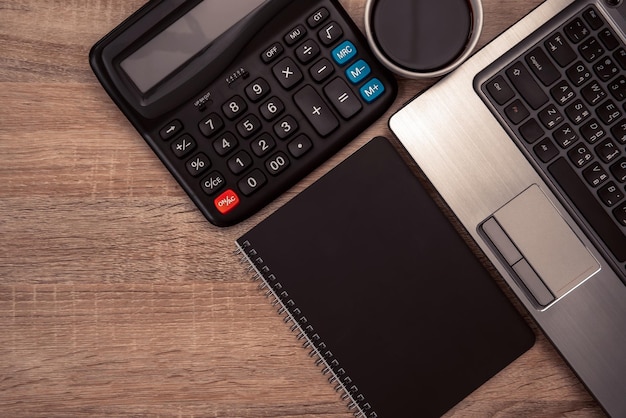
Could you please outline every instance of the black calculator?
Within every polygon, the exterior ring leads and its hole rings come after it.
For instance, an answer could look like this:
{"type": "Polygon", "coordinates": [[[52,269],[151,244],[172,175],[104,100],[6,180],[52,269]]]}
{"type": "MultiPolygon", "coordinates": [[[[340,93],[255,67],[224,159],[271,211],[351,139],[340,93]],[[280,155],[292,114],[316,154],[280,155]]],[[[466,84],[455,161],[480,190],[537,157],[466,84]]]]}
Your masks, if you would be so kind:
{"type": "Polygon", "coordinates": [[[293,185],[361,132],[384,113],[395,99],[397,88],[395,79],[374,57],[361,33],[337,0],[304,1],[300,0],[151,0],[95,45],[89,54],[92,69],[107,92],[210,222],[218,226],[232,225],[250,216],[293,185]]]}

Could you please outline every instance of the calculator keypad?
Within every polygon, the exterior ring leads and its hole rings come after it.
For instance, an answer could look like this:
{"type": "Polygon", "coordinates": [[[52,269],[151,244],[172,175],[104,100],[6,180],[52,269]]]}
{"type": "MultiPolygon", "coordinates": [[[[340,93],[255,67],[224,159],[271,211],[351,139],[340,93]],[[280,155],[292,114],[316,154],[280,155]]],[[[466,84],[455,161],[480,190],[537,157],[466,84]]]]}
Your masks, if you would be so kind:
{"type": "MultiPolygon", "coordinates": [[[[195,123],[180,116],[159,129],[160,138],[169,144],[171,155],[183,162],[189,183],[197,183],[200,201],[210,197],[204,211],[214,224],[231,224],[242,219],[222,220],[213,211],[226,217],[240,206],[261,197],[266,189],[275,196],[282,191],[278,184],[282,181],[292,184],[330,155],[325,149],[334,141],[340,141],[335,151],[373,121],[375,117],[364,115],[358,131],[353,127],[343,134],[344,125],[366,111],[389,88],[391,97],[376,112],[380,116],[395,95],[395,81],[374,59],[360,34],[332,7],[318,7],[293,25],[284,33],[257,50],[256,64],[242,65],[240,72],[220,94],[211,94],[207,105],[202,108],[195,123]],[[322,152],[329,154],[322,158],[316,155],[322,152]],[[247,67],[262,69],[248,72],[247,67]]],[[[333,2],[319,2],[333,6],[333,2]]],[[[265,198],[263,204],[272,199],[265,198]]]]}

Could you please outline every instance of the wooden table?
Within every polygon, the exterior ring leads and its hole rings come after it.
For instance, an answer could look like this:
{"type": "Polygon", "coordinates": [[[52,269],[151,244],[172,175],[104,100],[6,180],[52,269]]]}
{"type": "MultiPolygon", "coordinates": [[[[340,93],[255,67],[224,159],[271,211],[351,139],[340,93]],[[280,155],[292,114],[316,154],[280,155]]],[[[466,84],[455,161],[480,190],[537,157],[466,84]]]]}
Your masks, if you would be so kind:
{"type": "MultiPolygon", "coordinates": [[[[131,415],[249,417],[347,417],[351,414],[261,292],[234,254],[234,240],[378,133],[390,135],[386,120],[402,104],[434,81],[401,81],[399,98],[385,116],[315,172],[254,217],[234,227],[220,230],[207,222],[101,88],[88,66],[89,47],[144,2],[140,0],[59,1],[55,0],[0,0],[0,416],[131,415]]],[[[602,412],[539,330],[535,347],[451,411],[449,416],[598,416],[602,412]]],[[[540,0],[484,0],[485,25],[481,46],[536,6],[540,0]]],[[[342,0],[354,19],[362,26],[364,0],[342,0]]]]}

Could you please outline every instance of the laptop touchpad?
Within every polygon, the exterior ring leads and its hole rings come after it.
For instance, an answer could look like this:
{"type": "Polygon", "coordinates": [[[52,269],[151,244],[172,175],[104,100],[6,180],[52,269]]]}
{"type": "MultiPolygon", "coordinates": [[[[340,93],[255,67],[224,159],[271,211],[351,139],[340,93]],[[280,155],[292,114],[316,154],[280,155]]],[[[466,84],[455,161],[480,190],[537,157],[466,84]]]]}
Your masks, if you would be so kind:
{"type": "Polygon", "coordinates": [[[545,306],[568,292],[600,269],[600,265],[572,230],[557,210],[537,185],[533,185],[499,210],[481,226],[482,230],[512,268],[540,305],[545,306]]]}

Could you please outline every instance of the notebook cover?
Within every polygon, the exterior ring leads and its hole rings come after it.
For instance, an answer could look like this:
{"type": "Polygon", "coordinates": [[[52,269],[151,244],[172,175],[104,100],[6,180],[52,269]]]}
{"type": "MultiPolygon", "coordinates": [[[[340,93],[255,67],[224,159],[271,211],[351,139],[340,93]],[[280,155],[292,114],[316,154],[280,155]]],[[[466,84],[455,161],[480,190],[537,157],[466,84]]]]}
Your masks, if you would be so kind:
{"type": "Polygon", "coordinates": [[[318,358],[324,370],[359,417],[440,416],[532,346],[534,342],[533,333],[388,141],[383,138],[375,138],[338,166],[236,241],[238,246],[258,272],[285,318],[318,358]]]}

